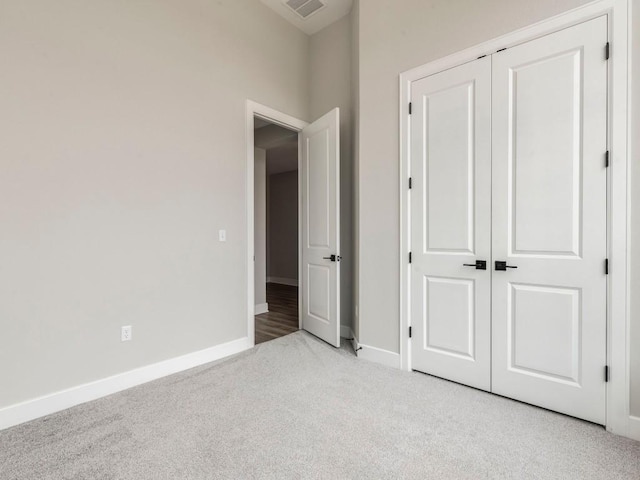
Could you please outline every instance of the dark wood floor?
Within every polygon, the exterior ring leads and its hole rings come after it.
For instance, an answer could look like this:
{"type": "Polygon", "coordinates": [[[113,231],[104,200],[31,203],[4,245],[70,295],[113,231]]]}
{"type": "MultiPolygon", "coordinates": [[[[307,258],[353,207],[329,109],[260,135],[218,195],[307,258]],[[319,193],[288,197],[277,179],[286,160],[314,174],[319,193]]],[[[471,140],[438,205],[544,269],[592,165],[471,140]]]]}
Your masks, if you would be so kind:
{"type": "Polygon", "coordinates": [[[267,300],[269,312],[264,314],[256,315],[255,320],[255,343],[258,344],[284,336],[294,332],[298,330],[298,287],[269,283],[266,287],[267,300]]]}

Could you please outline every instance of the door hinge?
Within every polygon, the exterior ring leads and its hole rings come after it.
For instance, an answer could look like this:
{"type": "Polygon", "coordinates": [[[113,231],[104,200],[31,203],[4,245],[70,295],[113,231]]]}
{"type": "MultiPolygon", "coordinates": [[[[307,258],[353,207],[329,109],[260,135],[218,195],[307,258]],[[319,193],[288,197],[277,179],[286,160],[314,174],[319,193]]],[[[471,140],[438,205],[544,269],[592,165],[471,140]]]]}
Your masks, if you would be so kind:
{"type": "Polygon", "coordinates": [[[609,260],[607,259],[605,259],[605,274],[608,275],[609,273],[609,260]]]}
{"type": "Polygon", "coordinates": [[[610,164],[610,153],[608,150],[605,155],[605,166],[608,168],[610,164]]]}
{"type": "Polygon", "coordinates": [[[409,252],[409,262],[411,265],[412,261],[412,252],[409,252]]]}
{"type": "Polygon", "coordinates": [[[412,177],[409,177],[409,183],[408,181],[409,187],[409,189],[412,189],[412,177]]]}
{"type": "Polygon", "coordinates": [[[412,328],[410,325],[409,330],[409,338],[412,338],[412,328]]]}
{"type": "Polygon", "coordinates": [[[604,370],[605,382],[609,382],[610,376],[610,370],[608,365],[604,367],[604,370]]]}
{"type": "Polygon", "coordinates": [[[409,115],[413,114],[412,113],[412,102],[410,102],[409,105],[409,115]]]}
{"type": "Polygon", "coordinates": [[[609,60],[611,55],[611,49],[610,44],[611,43],[607,42],[605,48],[605,54],[606,60],[609,60]]]}

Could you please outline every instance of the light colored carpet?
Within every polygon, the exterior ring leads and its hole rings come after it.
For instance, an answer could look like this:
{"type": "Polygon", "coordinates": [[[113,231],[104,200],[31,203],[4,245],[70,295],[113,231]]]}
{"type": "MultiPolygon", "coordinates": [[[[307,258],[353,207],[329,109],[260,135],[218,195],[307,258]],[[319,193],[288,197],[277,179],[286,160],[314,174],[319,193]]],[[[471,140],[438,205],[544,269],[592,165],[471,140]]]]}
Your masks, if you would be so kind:
{"type": "Polygon", "coordinates": [[[417,373],[402,372],[355,358],[348,349],[336,350],[305,333],[297,332],[220,362],[200,367],[32,422],[0,432],[0,479],[155,479],[352,478],[363,479],[386,478],[502,478],[607,479],[640,478],[640,443],[609,434],[601,427],[417,373]]]}

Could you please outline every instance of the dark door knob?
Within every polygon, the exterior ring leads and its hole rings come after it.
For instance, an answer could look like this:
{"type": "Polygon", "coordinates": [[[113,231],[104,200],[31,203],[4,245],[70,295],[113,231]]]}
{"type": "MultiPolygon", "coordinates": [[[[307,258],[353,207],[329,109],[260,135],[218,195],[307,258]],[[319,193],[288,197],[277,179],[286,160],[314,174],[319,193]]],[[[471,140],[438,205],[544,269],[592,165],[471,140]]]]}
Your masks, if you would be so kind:
{"type": "Polygon", "coordinates": [[[487,262],[484,260],[475,260],[477,261],[473,264],[463,264],[463,266],[473,267],[477,270],[486,270],[487,268],[487,262]]]}
{"type": "Polygon", "coordinates": [[[323,259],[325,259],[329,260],[333,262],[340,261],[341,259],[341,257],[337,255],[333,254],[331,256],[327,257],[323,257],[323,259]]]}
{"type": "Polygon", "coordinates": [[[507,265],[506,261],[495,261],[495,270],[498,271],[506,271],[508,268],[513,269],[519,268],[517,266],[513,266],[507,265]]]}

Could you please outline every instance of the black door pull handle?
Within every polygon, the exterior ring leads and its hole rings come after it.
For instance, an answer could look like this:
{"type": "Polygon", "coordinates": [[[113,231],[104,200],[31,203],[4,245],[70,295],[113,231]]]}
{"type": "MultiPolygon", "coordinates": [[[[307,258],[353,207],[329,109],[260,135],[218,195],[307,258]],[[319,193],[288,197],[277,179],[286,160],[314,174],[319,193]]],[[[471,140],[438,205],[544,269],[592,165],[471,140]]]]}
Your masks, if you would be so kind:
{"type": "Polygon", "coordinates": [[[477,260],[475,263],[471,264],[463,264],[463,266],[474,267],[478,270],[486,270],[487,268],[487,262],[484,260],[477,260]]]}
{"type": "Polygon", "coordinates": [[[515,266],[507,265],[506,261],[495,261],[495,270],[498,271],[505,271],[509,268],[512,269],[516,269],[519,267],[515,266]]]}
{"type": "Polygon", "coordinates": [[[340,256],[333,254],[331,256],[327,257],[323,257],[323,259],[326,259],[331,261],[334,262],[338,261],[338,263],[341,259],[341,256],[340,256]]]}

